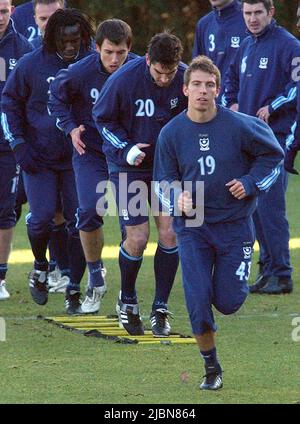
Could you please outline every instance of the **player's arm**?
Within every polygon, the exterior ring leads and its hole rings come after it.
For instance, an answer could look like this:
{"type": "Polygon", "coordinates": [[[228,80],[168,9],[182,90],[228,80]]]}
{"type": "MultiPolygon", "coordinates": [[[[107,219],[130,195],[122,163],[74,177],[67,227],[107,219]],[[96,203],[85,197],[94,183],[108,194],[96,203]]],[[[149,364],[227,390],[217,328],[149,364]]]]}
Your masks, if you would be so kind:
{"type": "Polygon", "coordinates": [[[131,101],[124,90],[124,81],[119,82],[113,75],[104,85],[101,91],[98,99],[93,109],[93,117],[97,128],[103,140],[103,151],[109,160],[116,164],[121,166],[128,165],[138,166],[135,161],[141,159],[142,147],[131,142],[127,131],[122,124],[122,119],[128,115],[128,119],[130,119],[129,114],[130,105],[127,103],[131,101]]]}
{"type": "Polygon", "coordinates": [[[7,80],[2,93],[1,106],[2,111],[1,116],[1,122],[5,139],[8,141],[15,155],[17,163],[28,173],[34,173],[37,169],[37,164],[35,160],[34,153],[29,143],[25,137],[26,115],[26,103],[29,97],[29,82],[27,78],[26,66],[24,62],[20,61],[10,75],[7,80]]]}
{"type": "Polygon", "coordinates": [[[164,212],[172,216],[180,215],[177,210],[187,212],[186,208],[188,205],[187,201],[188,197],[187,193],[182,197],[182,188],[177,160],[175,154],[172,150],[171,144],[164,130],[162,130],[157,141],[155,152],[153,176],[155,187],[155,192],[163,209],[164,212]]]}
{"type": "MultiPolygon", "coordinates": [[[[282,57],[280,59],[285,67],[285,74],[291,77],[290,78],[289,81],[282,92],[278,93],[271,103],[263,108],[257,112],[257,116],[264,120],[268,123],[268,120],[263,118],[265,117],[269,118],[273,113],[290,109],[295,108],[297,100],[297,81],[299,78],[297,70],[299,69],[299,61],[297,60],[300,56],[300,45],[299,41],[295,39],[290,41],[287,45],[285,45],[281,52],[282,57]]],[[[280,74],[278,76],[280,79],[280,74]]]]}
{"type": "Polygon", "coordinates": [[[242,141],[242,149],[248,156],[252,158],[252,165],[248,174],[236,179],[242,183],[243,189],[240,187],[236,187],[237,195],[243,198],[247,196],[255,196],[267,192],[276,181],[281,171],[281,167],[283,162],[284,153],[273,132],[268,125],[257,119],[252,120],[252,127],[250,136],[245,136],[242,141]],[[244,197],[242,191],[242,190],[244,190],[244,197]]]}
{"type": "Polygon", "coordinates": [[[71,68],[60,70],[50,85],[50,94],[48,104],[49,113],[56,118],[58,127],[64,131],[66,135],[70,135],[71,137],[74,148],[81,154],[85,153],[85,145],[80,136],[84,133],[85,129],[84,125],[78,125],[72,111],[71,106],[75,98],[80,95],[78,88],[78,81],[72,73],[71,68]]]}
{"type": "Polygon", "coordinates": [[[300,149],[300,82],[298,82],[297,87],[297,110],[296,119],[291,129],[291,132],[287,138],[286,143],[286,147],[287,149],[285,154],[284,165],[286,171],[293,174],[300,174],[295,168],[294,164],[297,154],[300,149]]]}
{"type": "Polygon", "coordinates": [[[199,20],[196,26],[193,49],[192,53],[192,57],[195,58],[196,56],[205,54],[205,51],[203,47],[202,38],[203,26],[201,20],[199,20]]]}
{"type": "Polygon", "coordinates": [[[238,109],[238,98],[240,83],[240,78],[241,56],[241,46],[233,59],[224,77],[223,75],[225,89],[222,98],[222,105],[235,111],[239,110],[238,109]]]}

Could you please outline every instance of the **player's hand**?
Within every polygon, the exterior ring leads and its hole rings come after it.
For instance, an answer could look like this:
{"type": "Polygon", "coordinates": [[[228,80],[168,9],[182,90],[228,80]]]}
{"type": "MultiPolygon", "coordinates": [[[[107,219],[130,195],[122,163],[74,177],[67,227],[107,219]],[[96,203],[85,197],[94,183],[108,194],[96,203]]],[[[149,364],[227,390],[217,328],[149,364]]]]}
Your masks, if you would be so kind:
{"type": "MultiPolygon", "coordinates": [[[[134,166],[138,166],[142,163],[146,156],[146,153],[141,151],[141,153],[135,158],[134,162],[134,166]]],[[[150,146],[150,144],[143,143],[139,143],[135,145],[137,146],[136,147],[141,150],[141,149],[146,148],[150,146]]]]}
{"type": "Polygon", "coordinates": [[[178,207],[181,212],[188,213],[193,209],[193,201],[190,192],[186,191],[184,191],[179,195],[178,200],[178,207]]]}
{"type": "Polygon", "coordinates": [[[231,111],[238,112],[239,107],[238,103],[235,103],[231,105],[230,108],[231,111]]]}
{"type": "Polygon", "coordinates": [[[294,165],[294,162],[297,154],[297,150],[293,149],[291,149],[286,151],[284,161],[284,167],[286,171],[292,174],[298,175],[300,173],[295,169],[294,165]]]}
{"type": "Polygon", "coordinates": [[[81,136],[84,131],[85,133],[85,129],[84,125],[80,125],[79,127],[73,129],[70,133],[71,139],[72,139],[72,143],[74,147],[80,155],[82,155],[86,152],[85,151],[86,146],[81,139],[81,136]]]}
{"type": "Polygon", "coordinates": [[[39,161],[35,160],[33,148],[32,150],[31,146],[27,143],[24,143],[17,145],[14,150],[16,161],[20,166],[22,170],[31,175],[36,173],[38,170],[38,162],[39,161]]]}
{"type": "Polygon", "coordinates": [[[235,179],[226,184],[226,187],[229,187],[229,191],[236,199],[241,200],[245,198],[246,196],[246,192],[244,187],[241,181],[235,179]]]}
{"type": "Polygon", "coordinates": [[[269,107],[268,105],[259,109],[256,114],[257,117],[262,120],[268,124],[270,115],[269,111],[269,107]]]}

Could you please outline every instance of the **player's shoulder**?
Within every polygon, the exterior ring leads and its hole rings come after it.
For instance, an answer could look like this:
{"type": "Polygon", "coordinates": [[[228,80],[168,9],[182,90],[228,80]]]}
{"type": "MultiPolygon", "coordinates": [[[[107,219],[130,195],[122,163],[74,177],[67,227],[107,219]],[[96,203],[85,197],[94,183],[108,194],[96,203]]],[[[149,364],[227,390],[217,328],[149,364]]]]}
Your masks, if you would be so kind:
{"type": "Polygon", "coordinates": [[[121,86],[124,84],[124,81],[130,81],[130,80],[134,81],[139,82],[138,79],[145,69],[146,63],[145,57],[138,57],[128,61],[109,77],[108,81],[112,84],[117,84],[121,86]]]}
{"type": "Polygon", "coordinates": [[[188,122],[188,119],[186,115],[186,110],[185,110],[180,113],[174,117],[162,128],[161,132],[161,136],[164,138],[168,138],[172,135],[178,133],[178,130],[183,128],[184,127],[185,127],[188,122]]]}
{"type": "Polygon", "coordinates": [[[206,27],[212,23],[213,22],[215,22],[215,13],[214,11],[210,11],[205,15],[200,18],[197,23],[198,30],[206,27]]]}
{"type": "Polygon", "coordinates": [[[32,13],[32,15],[34,11],[33,9],[33,5],[32,1],[30,1],[23,4],[16,6],[16,7],[13,13],[14,17],[18,16],[20,17],[26,13],[32,13]]]}
{"type": "Polygon", "coordinates": [[[69,73],[74,74],[80,74],[82,78],[82,72],[91,70],[91,67],[93,67],[97,65],[99,61],[99,53],[96,52],[92,52],[86,56],[74,63],[69,66],[68,69],[69,73]]]}

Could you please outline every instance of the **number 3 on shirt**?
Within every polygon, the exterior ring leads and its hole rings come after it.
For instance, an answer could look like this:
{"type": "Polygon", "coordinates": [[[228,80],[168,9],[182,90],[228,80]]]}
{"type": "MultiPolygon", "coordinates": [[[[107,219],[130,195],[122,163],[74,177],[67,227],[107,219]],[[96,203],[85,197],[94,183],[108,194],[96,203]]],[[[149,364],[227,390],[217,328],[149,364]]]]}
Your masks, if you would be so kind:
{"type": "Polygon", "coordinates": [[[209,36],[209,40],[210,44],[209,51],[212,52],[214,51],[216,47],[215,40],[215,36],[214,34],[210,34],[209,36]]]}

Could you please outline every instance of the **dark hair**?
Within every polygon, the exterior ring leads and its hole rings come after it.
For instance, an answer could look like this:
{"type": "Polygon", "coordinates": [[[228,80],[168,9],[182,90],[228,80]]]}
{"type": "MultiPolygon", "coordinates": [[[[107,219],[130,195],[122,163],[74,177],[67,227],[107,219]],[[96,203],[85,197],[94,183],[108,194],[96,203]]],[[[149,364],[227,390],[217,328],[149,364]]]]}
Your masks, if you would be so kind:
{"type": "Polygon", "coordinates": [[[96,44],[100,47],[105,39],[108,39],[112,43],[117,45],[123,42],[126,42],[128,48],[130,48],[132,43],[132,31],[130,26],[125,22],[119,19],[109,19],[100,23],[97,29],[95,38],[96,44]]]}
{"type": "Polygon", "coordinates": [[[187,87],[188,86],[192,72],[199,70],[204,72],[215,76],[216,78],[216,82],[217,88],[219,88],[221,84],[221,75],[219,70],[212,60],[206,56],[202,55],[195,57],[189,65],[184,74],[184,83],[187,87]]]}
{"type": "Polygon", "coordinates": [[[157,34],[153,36],[149,43],[147,52],[149,57],[150,63],[159,63],[165,67],[170,68],[174,65],[178,64],[182,57],[183,49],[181,41],[175,35],[171,34],[167,31],[157,34]]]}
{"type": "Polygon", "coordinates": [[[43,44],[45,49],[50,53],[55,53],[57,49],[56,42],[56,36],[60,33],[62,29],[68,26],[73,26],[78,24],[80,27],[82,42],[82,44],[85,50],[89,50],[91,47],[92,39],[94,36],[94,31],[91,24],[90,20],[87,15],[76,9],[58,9],[55,13],[51,15],[46,26],[45,33],[43,40],[43,44]]]}
{"type": "Polygon", "coordinates": [[[267,11],[267,12],[271,11],[269,10],[274,7],[273,0],[241,0],[242,6],[245,3],[252,5],[260,3],[264,3],[263,4],[267,11]]]}
{"type": "Polygon", "coordinates": [[[48,5],[55,3],[57,3],[57,2],[61,4],[63,8],[64,6],[65,8],[65,1],[63,0],[33,0],[33,5],[34,11],[35,11],[37,4],[48,5]]]}

